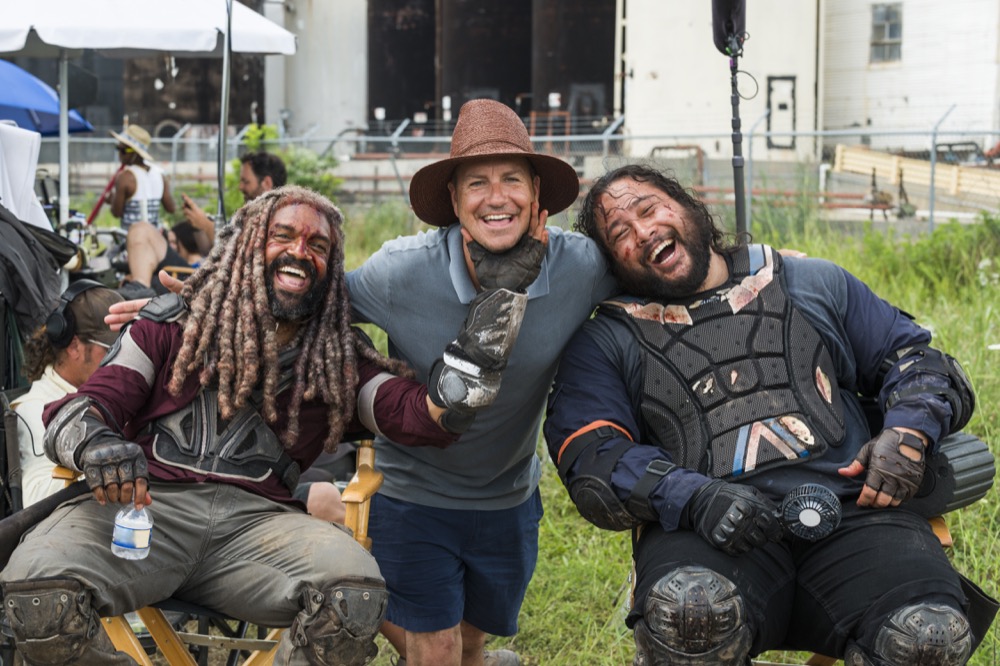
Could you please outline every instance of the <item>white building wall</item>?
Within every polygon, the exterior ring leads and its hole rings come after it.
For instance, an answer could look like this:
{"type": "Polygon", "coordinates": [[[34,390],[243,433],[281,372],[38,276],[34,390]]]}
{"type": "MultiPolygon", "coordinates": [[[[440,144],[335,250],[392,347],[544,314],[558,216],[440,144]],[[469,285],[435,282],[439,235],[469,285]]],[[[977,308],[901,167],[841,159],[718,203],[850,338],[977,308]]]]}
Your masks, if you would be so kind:
{"type": "MultiPolygon", "coordinates": [[[[652,147],[664,143],[648,137],[667,134],[711,134],[689,141],[701,145],[708,159],[732,156],[731,129],[732,113],[729,59],[714,48],[711,3],[706,0],[628,0],[626,18],[624,103],[626,133],[636,138],[629,143],[632,155],[648,155],[652,147]]],[[[749,34],[738,68],[753,76],[739,75],[739,90],[750,99],[740,99],[744,157],[750,152],[748,132],[767,110],[767,77],[795,77],[795,129],[808,131],[816,129],[817,49],[817,2],[805,0],[755,0],[747,3],[746,29],[749,34]]],[[[760,122],[752,151],[754,159],[802,159],[815,155],[815,141],[798,140],[794,149],[769,149],[759,133],[766,129],[766,121],[760,122]]]]}
{"type": "Polygon", "coordinates": [[[278,17],[284,15],[283,25],[298,36],[298,50],[296,55],[281,59],[269,58],[267,63],[265,113],[266,122],[277,124],[284,114],[288,133],[297,137],[307,133],[315,140],[331,139],[346,128],[364,126],[367,118],[367,0],[285,0],[265,3],[265,15],[282,24],[278,17]]]}
{"type": "Polygon", "coordinates": [[[940,131],[997,128],[998,32],[1000,25],[1000,0],[896,0],[902,7],[902,59],[892,63],[869,63],[873,0],[823,0],[825,56],[823,99],[825,129],[843,129],[857,126],[923,132],[922,136],[896,137],[872,137],[872,147],[915,149],[928,149],[928,132],[955,106],[940,127],[940,131]]]}

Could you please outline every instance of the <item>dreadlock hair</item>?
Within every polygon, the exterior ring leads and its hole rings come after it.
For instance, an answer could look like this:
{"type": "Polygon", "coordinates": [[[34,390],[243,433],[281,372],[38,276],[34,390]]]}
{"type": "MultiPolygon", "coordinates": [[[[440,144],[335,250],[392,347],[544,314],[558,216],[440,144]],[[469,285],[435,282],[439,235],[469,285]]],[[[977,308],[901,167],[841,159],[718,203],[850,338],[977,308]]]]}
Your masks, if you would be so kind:
{"type": "Polygon", "coordinates": [[[231,223],[222,230],[217,243],[203,266],[186,281],[180,293],[189,306],[181,348],[174,364],[168,390],[178,396],[186,379],[200,367],[199,382],[203,388],[217,384],[221,418],[228,419],[247,404],[255,387],[263,388],[262,414],[270,425],[277,421],[276,399],[280,371],[276,338],[277,321],[272,314],[266,282],[265,249],[270,221],[278,209],[302,203],[318,211],[331,226],[331,245],[327,276],[327,290],[319,310],[300,326],[292,343],[301,350],[295,362],[287,428],[280,440],[288,448],[298,440],[300,408],[303,402],[318,399],[330,406],[324,450],[333,452],[354,415],[359,356],[396,375],[413,376],[403,362],[387,359],[363,341],[363,336],[350,326],[350,309],[344,271],[342,215],[333,203],[318,193],[296,186],[285,186],[260,195],[237,211],[231,223]]]}
{"type": "Polygon", "coordinates": [[[628,164],[609,171],[593,183],[582,204],[574,229],[593,239],[609,259],[611,255],[607,240],[597,226],[597,214],[606,215],[606,210],[597,202],[603,194],[607,193],[612,184],[623,179],[630,179],[639,182],[647,182],[677,202],[686,212],[691,222],[699,226],[708,226],[711,230],[711,246],[714,251],[724,254],[735,249],[735,242],[727,238],[727,234],[716,225],[714,218],[704,203],[691,191],[683,186],[675,179],[652,167],[642,164],[628,164]]]}

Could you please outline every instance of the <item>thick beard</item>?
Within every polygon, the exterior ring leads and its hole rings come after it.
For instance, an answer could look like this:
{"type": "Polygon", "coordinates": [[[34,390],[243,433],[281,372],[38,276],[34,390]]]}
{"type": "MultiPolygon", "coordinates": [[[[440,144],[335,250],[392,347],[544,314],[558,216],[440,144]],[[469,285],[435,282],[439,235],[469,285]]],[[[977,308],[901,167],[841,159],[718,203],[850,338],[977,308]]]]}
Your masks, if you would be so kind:
{"type": "Polygon", "coordinates": [[[674,279],[667,279],[660,275],[643,260],[639,267],[634,269],[626,267],[616,262],[612,262],[612,270],[623,292],[627,294],[668,302],[689,297],[697,293],[707,277],[710,266],[712,237],[710,229],[704,226],[688,225],[691,235],[682,239],[677,237],[676,242],[685,247],[692,262],[691,269],[687,275],[674,279]]]}
{"type": "Polygon", "coordinates": [[[314,266],[310,263],[288,257],[281,257],[274,260],[267,269],[266,278],[266,285],[271,312],[275,319],[280,321],[295,322],[306,320],[312,316],[319,308],[327,291],[330,281],[329,272],[321,283],[316,281],[317,275],[314,266]],[[274,287],[274,276],[278,269],[290,265],[305,271],[312,285],[308,291],[292,302],[283,301],[278,296],[274,287]]]}

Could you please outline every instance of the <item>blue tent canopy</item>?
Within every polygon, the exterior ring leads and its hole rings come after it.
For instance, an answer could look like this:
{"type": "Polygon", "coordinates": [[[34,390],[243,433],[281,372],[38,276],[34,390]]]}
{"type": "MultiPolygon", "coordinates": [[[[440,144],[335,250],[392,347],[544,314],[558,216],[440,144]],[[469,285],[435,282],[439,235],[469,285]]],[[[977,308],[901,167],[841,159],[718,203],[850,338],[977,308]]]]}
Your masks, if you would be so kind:
{"type": "MultiPolygon", "coordinates": [[[[9,61],[0,60],[0,120],[12,120],[20,127],[38,132],[44,136],[59,136],[59,97],[55,90],[43,81],[9,61]]],[[[69,132],[94,131],[93,127],[76,110],[69,110],[69,132]]]]}

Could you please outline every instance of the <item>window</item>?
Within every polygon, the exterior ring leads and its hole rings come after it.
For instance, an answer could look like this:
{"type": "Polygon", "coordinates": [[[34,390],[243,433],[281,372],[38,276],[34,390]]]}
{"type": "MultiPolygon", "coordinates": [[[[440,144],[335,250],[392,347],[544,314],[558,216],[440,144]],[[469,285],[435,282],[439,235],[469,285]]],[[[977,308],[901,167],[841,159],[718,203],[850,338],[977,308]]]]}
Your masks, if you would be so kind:
{"type": "Polygon", "coordinates": [[[902,27],[902,11],[901,4],[876,4],[872,6],[872,29],[870,63],[892,62],[901,60],[902,27]]]}

